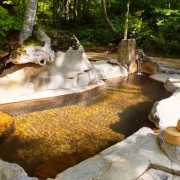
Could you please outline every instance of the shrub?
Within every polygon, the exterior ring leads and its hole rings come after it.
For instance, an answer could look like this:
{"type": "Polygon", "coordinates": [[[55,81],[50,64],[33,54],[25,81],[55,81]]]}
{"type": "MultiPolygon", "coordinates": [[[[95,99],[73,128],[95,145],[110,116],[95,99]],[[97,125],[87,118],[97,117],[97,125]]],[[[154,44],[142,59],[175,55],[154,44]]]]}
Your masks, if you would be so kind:
{"type": "MultiPolygon", "coordinates": [[[[10,32],[12,30],[20,30],[23,18],[22,19],[22,15],[21,17],[17,16],[13,16],[9,14],[8,9],[7,11],[4,7],[0,6],[0,18],[1,16],[0,21],[0,39],[1,39],[5,38],[9,31],[10,32]]],[[[16,7],[15,6],[15,11],[20,9],[16,7]]]]}

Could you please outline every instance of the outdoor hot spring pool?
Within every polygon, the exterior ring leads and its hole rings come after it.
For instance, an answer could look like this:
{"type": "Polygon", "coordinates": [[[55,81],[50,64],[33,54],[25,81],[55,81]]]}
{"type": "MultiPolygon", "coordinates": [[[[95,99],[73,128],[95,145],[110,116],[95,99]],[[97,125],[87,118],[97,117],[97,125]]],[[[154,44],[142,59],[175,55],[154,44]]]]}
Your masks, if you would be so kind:
{"type": "Polygon", "coordinates": [[[0,105],[0,110],[15,117],[16,127],[14,132],[0,144],[0,158],[5,161],[16,163],[23,167],[29,176],[35,176],[42,180],[49,177],[54,178],[57,174],[70,167],[98,153],[104,149],[122,140],[122,133],[126,137],[135,132],[143,126],[155,128],[152,123],[148,120],[148,116],[154,103],[169,96],[162,83],[152,80],[146,75],[136,76],[138,75],[132,75],[125,79],[118,78],[107,82],[108,85],[82,93],[33,101],[29,101],[4,105],[0,105]]]}

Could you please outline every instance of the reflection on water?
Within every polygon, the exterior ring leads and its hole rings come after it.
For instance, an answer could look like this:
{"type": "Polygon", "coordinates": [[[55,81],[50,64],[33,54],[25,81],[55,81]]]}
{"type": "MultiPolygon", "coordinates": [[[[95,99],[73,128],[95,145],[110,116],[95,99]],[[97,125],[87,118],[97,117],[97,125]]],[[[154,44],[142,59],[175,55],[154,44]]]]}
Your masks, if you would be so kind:
{"type": "Polygon", "coordinates": [[[23,107],[18,104],[14,105],[2,106],[4,111],[10,110],[11,114],[16,114],[15,118],[16,122],[16,129],[14,133],[0,145],[0,158],[6,161],[17,163],[23,167],[30,176],[36,176],[41,179],[45,179],[48,177],[55,177],[56,174],[66,169],[116,143],[122,140],[123,134],[127,137],[143,126],[154,126],[146,119],[154,103],[159,100],[168,96],[161,83],[155,81],[150,79],[146,76],[141,76],[131,75],[127,80],[122,82],[122,79],[116,79],[116,81],[107,80],[107,86],[102,90],[94,91],[85,98],[82,93],[80,96],[72,95],[69,99],[66,95],[63,99],[54,98],[36,101],[34,105],[33,102],[23,102],[23,107]],[[59,101],[66,102],[64,106],[58,104],[59,101]],[[13,106],[15,113],[8,107],[13,106]],[[18,107],[21,114],[17,114],[18,107]],[[25,113],[28,108],[29,113],[25,113]],[[75,98],[78,103],[75,103],[75,98]]]}

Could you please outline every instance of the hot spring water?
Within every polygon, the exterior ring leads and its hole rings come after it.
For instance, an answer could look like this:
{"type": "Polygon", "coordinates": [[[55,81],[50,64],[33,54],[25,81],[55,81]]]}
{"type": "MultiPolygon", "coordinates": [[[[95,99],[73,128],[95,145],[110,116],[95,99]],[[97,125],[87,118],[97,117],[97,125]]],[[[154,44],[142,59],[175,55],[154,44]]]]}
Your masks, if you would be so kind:
{"type": "Polygon", "coordinates": [[[131,75],[125,80],[119,78],[114,81],[107,80],[107,86],[82,93],[60,97],[48,98],[43,100],[29,101],[4,105],[0,105],[0,110],[14,116],[16,123],[16,131],[2,143],[0,145],[0,158],[6,161],[19,164],[25,169],[29,176],[35,176],[41,179],[45,179],[49,177],[54,177],[62,171],[78,163],[83,160],[96,154],[106,148],[122,140],[122,133],[127,137],[138,130],[143,126],[155,127],[148,121],[148,115],[152,107],[155,102],[169,96],[162,84],[151,79],[144,75],[143,76],[131,75]]]}

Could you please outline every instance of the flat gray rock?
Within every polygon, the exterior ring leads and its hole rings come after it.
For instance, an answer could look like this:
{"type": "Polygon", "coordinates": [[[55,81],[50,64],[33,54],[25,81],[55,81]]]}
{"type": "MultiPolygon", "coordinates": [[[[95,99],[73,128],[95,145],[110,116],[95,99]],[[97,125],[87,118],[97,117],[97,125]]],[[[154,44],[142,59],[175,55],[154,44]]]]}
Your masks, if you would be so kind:
{"type": "Polygon", "coordinates": [[[138,178],[137,180],[179,180],[180,178],[180,177],[166,172],[151,168],[150,169],[146,171],[143,175],[138,178]]]}
{"type": "Polygon", "coordinates": [[[157,73],[150,76],[150,78],[151,78],[158,81],[165,83],[167,80],[167,79],[172,78],[176,78],[180,79],[180,75],[178,74],[171,74],[161,73],[157,73]]]}
{"type": "Polygon", "coordinates": [[[38,180],[37,178],[33,177],[28,177],[28,176],[24,170],[23,169],[23,168],[16,164],[10,163],[3,161],[0,158],[0,180],[38,180]]]}
{"type": "Polygon", "coordinates": [[[164,85],[167,91],[174,93],[172,92],[174,92],[180,88],[180,77],[178,78],[179,77],[175,78],[171,78],[167,79],[164,85]]]}
{"type": "Polygon", "coordinates": [[[112,61],[102,60],[101,61],[93,62],[92,65],[95,70],[96,70],[100,77],[98,78],[103,79],[105,79],[117,77],[121,77],[124,76],[122,77],[128,76],[128,72],[126,68],[122,66],[121,65],[121,64],[116,61],[112,61]]]}
{"type": "Polygon", "coordinates": [[[55,180],[99,180],[118,180],[122,179],[129,180],[136,179],[145,173],[147,169],[151,167],[162,170],[170,173],[174,173],[176,176],[180,178],[180,162],[176,163],[172,162],[167,156],[160,148],[158,144],[158,140],[157,135],[155,135],[151,129],[147,128],[142,128],[134,134],[123,141],[103,151],[99,154],[91,158],[84,161],[73,167],[68,169],[61,173],[56,176],[55,180]]]}

